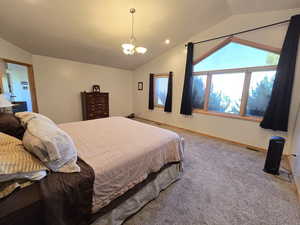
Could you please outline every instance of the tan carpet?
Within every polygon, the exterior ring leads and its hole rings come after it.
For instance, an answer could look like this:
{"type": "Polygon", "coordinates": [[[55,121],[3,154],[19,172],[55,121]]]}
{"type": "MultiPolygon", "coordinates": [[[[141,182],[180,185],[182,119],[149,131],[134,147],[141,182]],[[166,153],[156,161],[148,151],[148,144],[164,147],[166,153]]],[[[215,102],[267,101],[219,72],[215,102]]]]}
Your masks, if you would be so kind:
{"type": "MultiPolygon", "coordinates": [[[[186,141],[185,158],[184,163],[185,167],[185,171],[182,179],[175,183],[166,190],[162,192],[158,198],[151,202],[135,215],[125,222],[125,225],[296,225],[300,224],[300,206],[298,201],[294,184],[290,183],[286,176],[278,177],[266,174],[262,170],[264,163],[265,156],[263,153],[251,151],[240,147],[181,130],[172,129],[184,137],[186,141]]],[[[171,129],[168,126],[163,128],[171,129]]]]}

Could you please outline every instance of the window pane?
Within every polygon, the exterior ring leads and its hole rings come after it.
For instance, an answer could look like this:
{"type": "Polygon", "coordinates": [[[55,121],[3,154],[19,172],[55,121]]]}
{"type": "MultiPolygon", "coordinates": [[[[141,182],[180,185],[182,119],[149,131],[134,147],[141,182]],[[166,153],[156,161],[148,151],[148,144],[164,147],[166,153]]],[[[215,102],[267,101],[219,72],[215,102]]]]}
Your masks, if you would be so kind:
{"type": "Polygon", "coordinates": [[[155,93],[154,97],[154,101],[155,105],[165,105],[166,98],[167,94],[168,82],[168,78],[166,77],[156,77],[154,80],[154,85],[155,89],[154,93],[155,93]]]}
{"type": "Polygon", "coordinates": [[[205,93],[206,84],[207,76],[205,75],[201,75],[203,76],[194,76],[193,79],[193,83],[192,100],[192,104],[193,108],[202,109],[204,109],[205,93]]]}
{"type": "Polygon", "coordinates": [[[263,116],[270,99],[274,81],[275,77],[276,71],[262,71],[260,72],[253,72],[251,76],[251,80],[250,84],[248,102],[247,100],[247,105],[246,114],[250,116],[263,116]]]}
{"type": "Polygon", "coordinates": [[[194,72],[203,71],[220,70],[237,68],[254,67],[261,66],[278,65],[279,55],[271,52],[259,49],[245,45],[231,42],[198,63],[194,67],[194,72]]]}
{"type": "Polygon", "coordinates": [[[212,75],[212,80],[210,93],[209,100],[208,109],[214,111],[228,113],[239,114],[240,110],[241,99],[243,90],[244,81],[245,73],[229,73],[227,74],[218,74],[212,75]]]}

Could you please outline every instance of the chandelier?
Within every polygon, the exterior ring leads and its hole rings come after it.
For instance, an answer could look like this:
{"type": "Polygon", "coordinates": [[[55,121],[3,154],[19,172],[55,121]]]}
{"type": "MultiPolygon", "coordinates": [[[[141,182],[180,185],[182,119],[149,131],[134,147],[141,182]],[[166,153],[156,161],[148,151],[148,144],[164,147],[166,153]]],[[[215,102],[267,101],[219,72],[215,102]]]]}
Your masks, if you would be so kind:
{"type": "Polygon", "coordinates": [[[145,54],[147,52],[147,48],[143,47],[136,47],[135,45],[136,39],[134,35],[134,14],[136,11],[136,9],[135,8],[131,8],[130,11],[132,19],[131,34],[129,43],[126,43],[122,44],[123,52],[124,54],[129,55],[134,55],[136,53],[141,54],[145,54]]]}

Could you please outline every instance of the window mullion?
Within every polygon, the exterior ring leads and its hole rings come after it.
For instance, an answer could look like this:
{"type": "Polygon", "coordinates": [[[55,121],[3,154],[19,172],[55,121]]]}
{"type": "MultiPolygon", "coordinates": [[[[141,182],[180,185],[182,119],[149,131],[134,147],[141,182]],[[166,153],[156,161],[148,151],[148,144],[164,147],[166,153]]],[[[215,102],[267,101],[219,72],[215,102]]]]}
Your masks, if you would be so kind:
{"type": "Polygon", "coordinates": [[[205,94],[204,109],[206,111],[208,111],[208,104],[210,92],[211,86],[212,75],[209,72],[207,75],[206,85],[205,94]]]}
{"type": "Polygon", "coordinates": [[[244,83],[242,96],[240,108],[240,115],[243,116],[246,114],[247,101],[248,99],[249,94],[249,90],[251,78],[251,73],[250,71],[246,71],[245,74],[245,78],[244,83]]]}

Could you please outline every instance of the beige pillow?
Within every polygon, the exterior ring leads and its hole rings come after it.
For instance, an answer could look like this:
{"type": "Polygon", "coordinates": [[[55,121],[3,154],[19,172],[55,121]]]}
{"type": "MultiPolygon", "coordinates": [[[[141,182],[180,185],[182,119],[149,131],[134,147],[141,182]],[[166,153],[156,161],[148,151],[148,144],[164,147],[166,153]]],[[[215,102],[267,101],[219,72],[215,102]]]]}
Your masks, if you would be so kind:
{"type": "Polygon", "coordinates": [[[43,120],[49,123],[50,124],[55,124],[52,120],[45,116],[44,115],[32,112],[19,112],[14,115],[19,118],[23,127],[26,127],[29,121],[35,118],[37,118],[41,120],[43,120]]]}
{"type": "Polygon", "coordinates": [[[17,188],[21,188],[26,186],[30,184],[33,180],[39,180],[43,178],[47,175],[47,169],[42,163],[42,162],[26,151],[20,140],[13,137],[0,132],[0,199],[6,196],[12,192],[17,188]]]}
{"type": "Polygon", "coordinates": [[[47,168],[43,164],[42,162],[25,150],[21,140],[18,139],[0,132],[0,182],[3,182],[11,180],[19,179],[38,180],[42,178],[46,175],[47,168]]]}

